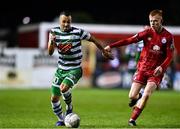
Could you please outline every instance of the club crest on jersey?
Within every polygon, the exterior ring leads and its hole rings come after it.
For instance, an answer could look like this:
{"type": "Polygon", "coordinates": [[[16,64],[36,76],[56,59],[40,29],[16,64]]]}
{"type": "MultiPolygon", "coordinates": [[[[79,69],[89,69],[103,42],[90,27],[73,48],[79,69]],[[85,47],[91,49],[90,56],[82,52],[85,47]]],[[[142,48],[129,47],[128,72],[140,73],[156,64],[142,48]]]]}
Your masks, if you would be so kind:
{"type": "Polygon", "coordinates": [[[157,45],[154,45],[153,48],[154,51],[159,51],[160,49],[161,48],[157,45]]]}
{"type": "Polygon", "coordinates": [[[149,41],[153,38],[150,37],[148,37],[147,40],[149,41]]]}
{"type": "Polygon", "coordinates": [[[164,36],[161,40],[161,41],[164,45],[167,41],[165,37],[164,36]]]}

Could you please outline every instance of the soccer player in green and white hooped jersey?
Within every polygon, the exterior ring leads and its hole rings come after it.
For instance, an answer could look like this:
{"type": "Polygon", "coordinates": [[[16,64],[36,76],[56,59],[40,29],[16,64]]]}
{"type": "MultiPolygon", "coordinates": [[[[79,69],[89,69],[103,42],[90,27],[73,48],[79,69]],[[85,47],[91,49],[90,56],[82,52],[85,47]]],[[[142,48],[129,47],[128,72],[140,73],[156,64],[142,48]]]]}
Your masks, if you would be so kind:
{"type": "Polygon", "coordinates": [[[51,29],[50,34],[49,32],[48,51],[49,55],[53,55],[55,48],[57,49],[59,54],[58,67],[55,73],[51,88],[52,89],[51,102],[52,107],[54,114],[58,117],[58,121],[55,126],[62,126],[64,125],[62,109],[62,108],[60,99],[61,95],[66,105],[66,111],[65,115],[69,114],[69,113],[73,112],[71,89],[78,81],[82,76],[82,67],[81,69],[82,53],[81,48],[82,48],[81,44],[81,40],[86,40],[94,43],[97,47],[97,48],[101,50],[102,54],[105,58],[112,59],[113,59],[113,57],[112,53],[105,50],[99,41],[93,36],[88,32],[82,29],[74,27],[71,27],[72,18],[70,14],[67,12],[62,12],[59,17],[59,26],[51,29]]]}

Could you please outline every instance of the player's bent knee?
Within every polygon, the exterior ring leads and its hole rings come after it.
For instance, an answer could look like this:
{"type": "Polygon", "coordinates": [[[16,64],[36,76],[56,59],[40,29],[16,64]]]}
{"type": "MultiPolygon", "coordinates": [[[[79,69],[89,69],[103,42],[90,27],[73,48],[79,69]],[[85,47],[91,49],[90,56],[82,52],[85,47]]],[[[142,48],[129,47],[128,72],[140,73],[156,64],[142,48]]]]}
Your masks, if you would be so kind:
{"type": "Polygon", "coordinates": [[[136,98],[138,97],[134,96],[129,95],[129,99],[138,99],[136,98]]]}
{"type": "Polygon", "coordinates": [[[135,94],[129,94],[129,99],[137,99],[138,97],[138,93],[137,95],[135,94]]]}
{"type": "Polygon", "coordinates": [[[69,90],[69,87],[63,84],[61,86],[60,84],[60,89],[62,93],[63,93],[69,90]]]}
{"type": "Polygon", "coordinates": [[[51,100],[52,102],[56,102],[59,101],[59,96],[51,96],[51,100]]]}

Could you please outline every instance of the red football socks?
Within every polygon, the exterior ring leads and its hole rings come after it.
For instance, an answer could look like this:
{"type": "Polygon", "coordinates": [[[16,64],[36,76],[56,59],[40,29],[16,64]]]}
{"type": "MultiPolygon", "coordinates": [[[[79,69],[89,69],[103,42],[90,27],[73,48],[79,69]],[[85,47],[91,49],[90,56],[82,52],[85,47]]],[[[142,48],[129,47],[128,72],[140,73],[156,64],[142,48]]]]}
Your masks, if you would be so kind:
{"type": "Polygon", "coordinates": [[[131,115],[131,119],[133,119],[135,121],[141,113],[142,111],[143,110],[137,107],[134,107],[133,111],[131,115]]]}

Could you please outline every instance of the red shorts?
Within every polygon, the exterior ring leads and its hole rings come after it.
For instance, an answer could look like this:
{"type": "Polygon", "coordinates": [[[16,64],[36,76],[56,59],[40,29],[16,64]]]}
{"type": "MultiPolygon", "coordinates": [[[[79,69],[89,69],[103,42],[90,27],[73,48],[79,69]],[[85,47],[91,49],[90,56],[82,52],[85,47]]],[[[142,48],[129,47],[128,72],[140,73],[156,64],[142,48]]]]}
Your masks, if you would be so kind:
{"type": "Polygon", "coordinates": [[[163,74],[158,76],[153,76],[153,71],[136,71],[133,77],[133,81],[140,83],[144,85],[146,85],[148,81],[149,82],[153,82],[159,87],[160,82],[161,83],[163,76],[163,74]]]}

